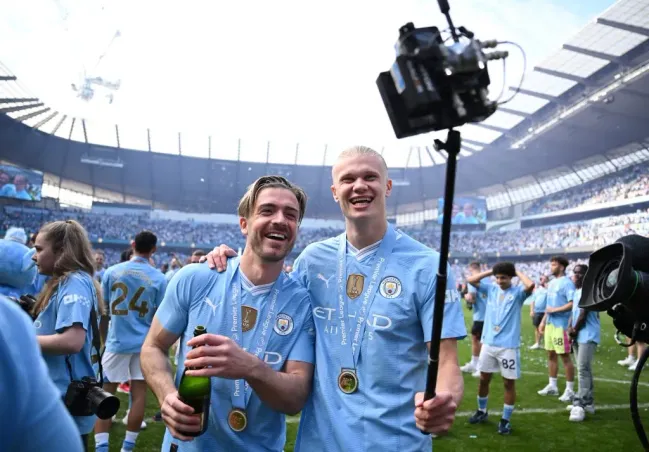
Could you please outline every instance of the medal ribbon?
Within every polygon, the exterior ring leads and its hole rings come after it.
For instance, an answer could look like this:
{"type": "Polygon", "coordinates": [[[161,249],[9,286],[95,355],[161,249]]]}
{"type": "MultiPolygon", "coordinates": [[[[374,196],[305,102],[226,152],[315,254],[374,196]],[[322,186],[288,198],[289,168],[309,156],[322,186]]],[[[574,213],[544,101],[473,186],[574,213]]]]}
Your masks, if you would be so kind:
{"type": "Polygon", "coordinates": [[[351,324],[348,329],[347,322],[349,316],[347,299],[345,291],[346,277],[346,253],[347,242],[345,233],[339,236],[337,279],[338,287],[338,309],[341,337],[341,347],[344,351],[341,357],[343,368],[355,369],[358,358],[366,324],[366,319],[379,287],[379,283],[387,266],[387,260],[393,249],[396,242],[396,234],[392,226],[388,224],[386,232],[374,258],[374,264],[370,282],[363,295],[362,302],[359,310],[356,314],[356,325],[351,342],[348,336],[351,332],[351,324]]]}
{"type": "MultiPolygon", "coordinates": [[[[260,304],[260,318],[263,318],[263,313],[266,313],[266,317],[260,328],[253,328],[250,344],[251,348],[249,351],[263,361],[268,342],[269,331],[273,328],[272,321],[276,313],[277,298],[280,292],[281,283],[285,273],[282,272],[273,285],[269,293],[260,304]],[[271,297],[270,306],[266,302],[269,294],[271,297]]],[[[231,339],[243,348],[243,333],[241,330],[241,322],[240,318],[241,312],[241,297],[243,290],[241,280],[240,262],[238,259],[234,266],[233,273],[229,283],[231,294],[231,316],[229,316],[228,329],[231,339]]],[[[231,400],[234,407],[245,409],[251,394],[248,383],[242,379],[232,380],[231,386],[232,390],[231,400]]]]}

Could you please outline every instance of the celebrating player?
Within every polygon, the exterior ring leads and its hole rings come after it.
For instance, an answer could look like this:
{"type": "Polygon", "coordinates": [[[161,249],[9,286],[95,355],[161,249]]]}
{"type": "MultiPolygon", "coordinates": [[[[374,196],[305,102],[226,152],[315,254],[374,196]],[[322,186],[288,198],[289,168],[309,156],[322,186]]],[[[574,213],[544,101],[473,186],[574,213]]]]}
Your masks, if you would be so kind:
{"type": "Polygon", "coordinates": [[[590,414],[595,414],[593,391],[592,364],[596,348],[600,341],[600,326],[599,313],[593,311],[587,312],[579,307],[584,277],[588,269],[587,265],[580,264],[575,266],[573,270],[573,281],[576,288],[573,299],[571,326],[568,332],[577,350],[577,360],[579,384],[579,391],[569,408],[570,412],[569,421],[580,422],[584,420],[586,412],[590,414]]]}
{"type": "Polygon", "coordinates": [[[213,272],[207,265],[191,264],[178,271],[169,284],[165,297],[156,315],[142,352],[143,370],[149,384],[159,399],[163,419],[167,427],[163,447],[166,452],[173,443],[180,451],[282,451],[285,443],[285,413],[295,414],[301,410],[310,391],[313,373],[314,347],[313,324],[308,293],[301,285],[283,272],[284,259],[293,248],[306,205],[306,194],[281,176],[266,176],[257,179],[239,203],[240,228],[246,239],[246,248],[241,258],[229,260],[226,273],[213,272]],[[192,415],[193,409],[180,400],[169,369],[168,349],[182,334],[181,349],[176,381],[180,381],[184,368],[201,369],[188,371],[188,375],[201,375],[217,377],[212,379],[210,422],[206,432],[191,442],[179,442],[192,439],[180,432],[198,432],[200,419],[192,415]],[[196,325],[205,326],[207,334],[191,338],[196,325]]]}
{"type": "Polygon", "coordinates": [[[520,376],[520,355],[521,309],[524,302],[534,288],[534,283],[524,274],[515,270],[514,264],[507,262],[495,264],[492,270],[474,275],[467,282],[477,288],[478,294],[487,294],[487,306],[482,341],[483,345],[480,355],[478,367],[481,373],[478,396],[478,411],[468,420],[472,424],[485,422],[488,418],[487,405],[490,381],[493,373],[500,371],[503,378],[505,390],[503,416],[498,425],[498,433],[506,435],[511,433],[511,416],[513,412],[516,395],[515,382],[520,376]],[[513,276],[518,276],[522,285],[511,286],[513,276]],[[496,285],[489,283],[487,278],[493,275],[496,279],[496,285]]]}
{"type": "MultiPolygon", "coordinates": [[[[436,398],[423,402],[427,365],[427,346],[430,342],[439,254],[392,227],[386,220],[386,200],[393,188],[384,159],[374,150],[361,146],[345,150],[332,168],[334,200],[340,204],[347,226],[344,234],[308,246],[297,259],[291,274],[306,285],[311,296],[316,332],[316,375],[313,392],[302,413],[295,451],[373,451],[378,450],[431,451],[431,437],[421,434],[420,430],[436,434],[448,431],[454,420],[456,408],[463,395],[463,382],[457,360],[457,339],[467,336],[461,306],[450,265],[442,337],[436,398]]],[[[236,255],[232,249],[222,246],[207,256],[211,266],[223,268],[226,256],[236,255]]]]}
{"type": "MultiPolygon", "coordinates": [[[[475,377],[480,377],[480,372],[478,369],[478,363],[481,347],[481,341],[485,315],[487,292],[478,293],[476,288],[470,283],[468,287],[467,302],[472,306],[473,314],[473,323],[471,331],[471,338],[472,358],[470,362],[461,367],[462,372],[466,372],[470,373],[475,377]]],[[[471,276],[481,273],[480,262],[472,262],[468,265],[471,276]]],[[[483,281],[488,282],[488,278],[483,281]]]]}
{"type": "Polygon", "coordinates": [[[530,315],[532,318],[532,322],[535,329],[535,343],[529,347],[532,351],[541,348],[540,341],[542,337],[538,329],[545,314],[546,306],[547,291],[548,277],[542,274],[539,279],[539,285],[536,286],[532,296],[532,300],[530,304],[530,315]]]}
{"type": "Polygon", "coordinates": [[[563,256],[556,256],[551,258],[551,271],[555,278],[548,284],[546,313],[539,327],[540,334],[545,334],[545,348],[548,352],[549,384],[537,393],[542,396],[559,394],[557,385],[558,365],[558,355],[562,360],[566,374],[566,388],[559,400],[565,403],[570,403],[574,396],[574,366],[570,356],[571,346],[568,331],[571,316],[572,304],[575,288],[574,283],[564,274],[569,263],[563,256]]]}
{"type": "MultiPolygon", "coordinates": [[[[140,367],[140,354],[142,345],[151,325],[155,311],[162,301],[166,286],[166,280],[161,272],[150,265],[149,260],[156,250],[157,236],[149,231],[142,231],[136,235],[132,244],[133,254],[130,260],[111,267],[105,271],[102,283],[104,300],[110,300],[110,314],[111,318],[105,352],[102,361],[103,368],[106,378],[110,383],[104,383],[104,389],[112,394],[116,391],[118,383],[130,381],[130,394],[131,402],[128,414],[127,430],[121,451],[130,451],[134,449],[144,416],[146,401],[147,386],[140,367]]],[[[108,452],[111,420],[98,420],[95,427],[96,452],[108,452]]]]}

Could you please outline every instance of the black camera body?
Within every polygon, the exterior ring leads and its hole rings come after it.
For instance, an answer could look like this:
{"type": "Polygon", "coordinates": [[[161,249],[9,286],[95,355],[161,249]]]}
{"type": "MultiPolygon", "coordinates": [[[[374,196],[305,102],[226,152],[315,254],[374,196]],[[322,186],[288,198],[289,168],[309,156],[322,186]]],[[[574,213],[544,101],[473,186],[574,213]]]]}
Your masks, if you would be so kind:
{"type": "Polygon", "coordinates": [[[120,402],[118,398],[102,389],[100,385],[94,378],[88,377],[84,377],[80,380],[75,380],[71,381],[64,397],[64,402],[69,411],[72,416],[90,416],[95,415],[104,420],[112,418],[119,410],[120,402]]]}
{"type": "Polygon", "coordinates": [[[34,320],[35,320],[33,313],[33,309],[37,301],[32,295],[23,295],[18,298],[14,297],[7,297],[19,305],[21,309],[25,312],[34,320]]]}
{"type": "Polygon", "coordinates": [[[397,138],[403,138],[428,132],[454,128],[470,122],[482,122],[497,110],[497,102],[488,100],[490,80],[486,61],[505,58],[508,52],[483,53],[483,49],[497,46],[495,41],[481,42],[473,39],[473,34],[462,27],[458,28],[464,40],[456,39],[451,45],[446,45],[438,27],[415,28],[414,23],[408,23],[399,29],[399,38],[395,46],[397,57],[390,71],[380,73],[376,82],[385,107],[397,138]]]}
{"type": "Polygon", "coordinates": [[[605,311],[612,317],[614,324],[618,331],[635,341],[649,342],[649,238],[636,235],[628,235],[619,239],[614,243],[601,248],[591,254],[589,261],[589,268],[584,278],[582,297],[578,306],[588,311],[605,311]]]}

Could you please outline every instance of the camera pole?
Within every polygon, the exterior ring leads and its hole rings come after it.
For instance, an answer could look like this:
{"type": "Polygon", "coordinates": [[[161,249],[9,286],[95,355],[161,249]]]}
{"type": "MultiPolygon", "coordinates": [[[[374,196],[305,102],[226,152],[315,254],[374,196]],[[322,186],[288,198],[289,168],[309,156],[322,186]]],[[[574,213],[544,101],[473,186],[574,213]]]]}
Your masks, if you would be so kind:
{"type": "Polygon", "coordinates": [[[445,150],[448,155],[446,170],[442,227],[439,264],[437,273],[434,312],[430,349],[429,353],[427,379],[424,400],[435,398],[435,394],[438,372],[440,344],[447,284],[447,271],[451,226],[451,219],[456,178],[457,158],[460,152],[461,138],[459,131],[449,129],[446,142],[435,139],[435,147],[437,151],[445,150]]]}

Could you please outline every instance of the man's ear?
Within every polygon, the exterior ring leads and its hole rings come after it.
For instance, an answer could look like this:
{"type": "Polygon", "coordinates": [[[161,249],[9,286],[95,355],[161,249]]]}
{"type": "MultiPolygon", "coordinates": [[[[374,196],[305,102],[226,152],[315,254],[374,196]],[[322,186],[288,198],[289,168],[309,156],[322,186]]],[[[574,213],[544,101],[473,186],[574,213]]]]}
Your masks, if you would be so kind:
{"type": "Polygon", "coordinates": [[[249,235],[248,234],[247,227],[248,229],[248,222],[246,218],[244,217],[240,217],[239,221],[241,233],[245,236],[249,235]]]}
{"type": "Polygon", "coordinates": [[[335,185],[332,184],[330,188],[331,190],[334,201],[337,203],[339,202],[339,199],[336,192],[336,189],[335,185]]]}
{"type": "Polygon", "coordinates": [[[391,194],[393,183],[391,179],[388,179],[386,185],[386,197],[389,197],[391,194]]]}

